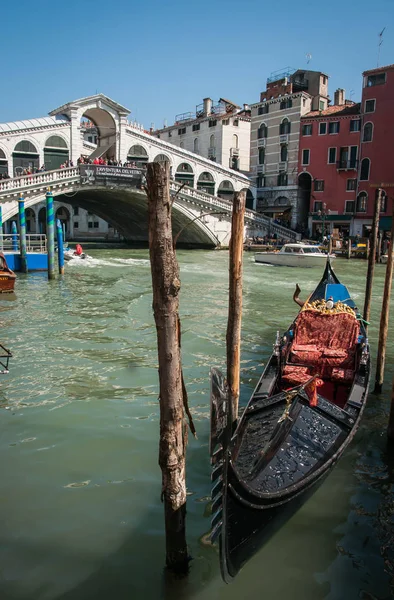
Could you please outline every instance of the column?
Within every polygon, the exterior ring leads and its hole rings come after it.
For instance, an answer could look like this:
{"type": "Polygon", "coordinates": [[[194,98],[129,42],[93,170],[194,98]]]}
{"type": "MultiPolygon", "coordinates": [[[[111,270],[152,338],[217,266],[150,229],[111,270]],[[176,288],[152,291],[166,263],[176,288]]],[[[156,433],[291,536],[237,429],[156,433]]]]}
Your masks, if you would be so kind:
{"type": "Polygon", "coordinates": [[[58,256],[58,260],[59,274],[63,275],[64,273],[64,259],[63,236],[63,228],[60,219],[57,219],[56,222],[57,236],[58,256]]]}

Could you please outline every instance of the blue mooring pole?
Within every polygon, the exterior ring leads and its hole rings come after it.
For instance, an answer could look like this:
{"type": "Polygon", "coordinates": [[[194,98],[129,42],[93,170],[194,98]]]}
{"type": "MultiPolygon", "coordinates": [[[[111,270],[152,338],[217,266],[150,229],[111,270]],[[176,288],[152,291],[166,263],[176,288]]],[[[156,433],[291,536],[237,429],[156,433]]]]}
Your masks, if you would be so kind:
{"type": "Polygon", "coordinates": [[[48,271],[48,279],[50,280],[55,278],[55,254],[54,231],[54,214],[53,195],[49,187],[46,193],[46,208],[47,240],[48,271]]]}
{"type": "Polygon", "coordinates": [[[64,258],[63,235],[63,228],[60,219],[56,220],[57,235],[58,257],[59,274],[63,275],[64,273],[64,258]]]}
{"type": "Polygon", "coordinates": [[[17,226],[15,221],[12,221],[11,226],[11,233],[12,245],[12,249],[13,251],[17,251],[18,250],[17,231],[17,226]]]}
{"type": "Polygon", "coordinates": [[[20,244],[21,272],[27,273],[28,271],[27,253],[26,230],[25,202],[23,196],[20,196],[18,201],[19,215],[19,222],[20,244]]]}
{"type": "Polygon", "coordinates": [[[2,207],[0,204],[0,251],[4,250],[3,249],[3,218],[2,211],[2,207]]]}

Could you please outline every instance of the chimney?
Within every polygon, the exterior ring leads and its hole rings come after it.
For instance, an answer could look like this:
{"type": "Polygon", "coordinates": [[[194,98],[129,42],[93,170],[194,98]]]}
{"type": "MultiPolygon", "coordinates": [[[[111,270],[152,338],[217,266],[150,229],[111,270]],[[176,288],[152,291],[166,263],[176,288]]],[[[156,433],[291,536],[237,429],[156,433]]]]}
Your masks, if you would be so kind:
{"type": "Polygon", "coordinates": [[[245,104],[244,102],[243,107],[244,111],[246,111],[250,110],[249,104],[245,104]]]}
{"type": "Polygon", "coordinates": [[[204,116],[207,116],[211,114],[212,108],[212,100],[209,98],[204,98],[203,101],[203,112],[204,116]]]}
{"type": "Polygon", "coordinates": [[[339,88],[335,91],[334,96],[334,105],[336,105],[341,106],[345,104],[345,90],[341,88],[339,88]]]}

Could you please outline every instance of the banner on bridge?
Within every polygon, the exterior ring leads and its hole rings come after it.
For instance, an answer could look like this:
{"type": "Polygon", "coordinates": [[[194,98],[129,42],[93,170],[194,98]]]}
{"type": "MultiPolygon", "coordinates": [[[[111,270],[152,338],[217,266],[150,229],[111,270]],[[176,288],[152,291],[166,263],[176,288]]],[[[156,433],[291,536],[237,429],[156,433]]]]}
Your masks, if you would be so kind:
{"type": "Polygon", "coordinates": [[[144,173],[141,169],[105,165],[81,164],[79,166],[81,181],[81,183],[113,184],[116,183],[133,187],[141,188],[142,180],[144,173]]]}

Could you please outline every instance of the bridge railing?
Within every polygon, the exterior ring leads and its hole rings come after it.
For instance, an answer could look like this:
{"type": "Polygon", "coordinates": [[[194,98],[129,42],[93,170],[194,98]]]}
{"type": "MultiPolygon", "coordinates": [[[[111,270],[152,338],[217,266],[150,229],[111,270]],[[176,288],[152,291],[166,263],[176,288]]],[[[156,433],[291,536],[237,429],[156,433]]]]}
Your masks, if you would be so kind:
{"type": "Polygon", "coordinates": [[[8,179],[0,180],[0,195],[6,193],[18,192],[18,190],[45,185],[50,185],[58,181],[72,179],[77,179],[79,176],[79,171],[78,166],[50,171],[44,171],[28,175],[24,175],[8,179]]]}
{"type": "MultiPolygon", "coordinates": [[[[47,253],[47,238],[45,234],[26,234],[26,247],[28,253],[47,253]]],[[[20,252],[20,235],[16,233],[11,233],[9,234],[0,234],[0,251],[5,252],[12,252],[16,253],[20,252]]]]}

